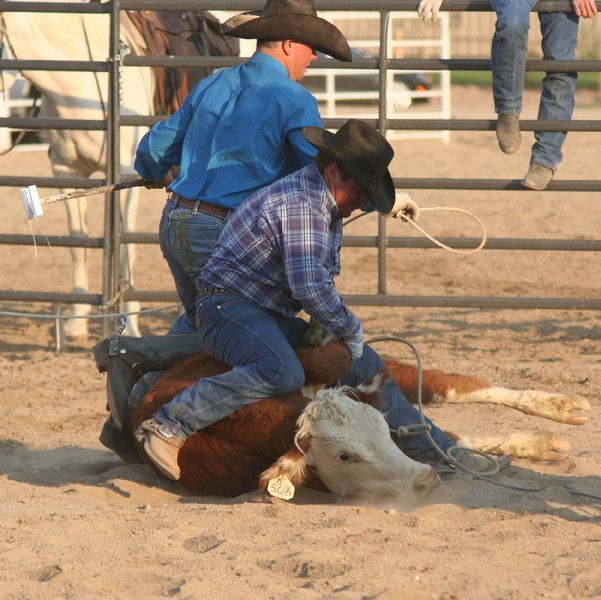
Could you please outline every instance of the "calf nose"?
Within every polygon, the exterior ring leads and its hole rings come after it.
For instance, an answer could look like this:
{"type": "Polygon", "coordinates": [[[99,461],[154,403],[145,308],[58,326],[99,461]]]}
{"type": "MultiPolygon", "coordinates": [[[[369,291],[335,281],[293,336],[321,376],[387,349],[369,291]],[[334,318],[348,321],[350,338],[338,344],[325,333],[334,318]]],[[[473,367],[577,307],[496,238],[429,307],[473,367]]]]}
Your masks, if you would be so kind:
{"type": "Polygon", "coordinates": [[[432,492],[440,483],[440,479],[437,473],[432,467],[429,467],[418,475],[414,481],[413,486],[414,491],[418,496],[423,497],[432,492]]]}

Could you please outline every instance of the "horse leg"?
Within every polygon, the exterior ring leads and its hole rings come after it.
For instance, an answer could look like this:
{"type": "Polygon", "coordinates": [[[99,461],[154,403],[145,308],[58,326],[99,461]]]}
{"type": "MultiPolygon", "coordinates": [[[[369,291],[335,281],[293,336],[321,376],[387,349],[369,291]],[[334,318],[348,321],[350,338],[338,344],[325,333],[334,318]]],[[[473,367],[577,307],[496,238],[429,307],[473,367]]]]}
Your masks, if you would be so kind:
{"type": "MultiPolygon", "coordinates": [[[[136,218],[139,199],[139,189],[133,188],[128,190],[122,203],[121,213],[122,217],[122,230],[125,232],[135,231],[136,218]]],[[[132,288],[134,288],[134,274],[133,270],[136,250],[134,244],[124,244],[120,246],[120,272],[121,280],[126,283],[132,288]]],[[[140,310],[140,303],[137,301],[129,301],[124,304],[124,313],[133,313],[126,317],[126,325],[125,334],[134,337],[139,337],[140,333],[138,325],[138,313],[140,310]]]]}
{"type": "MultiPolygon", "coordinates": [[[[83,238],[88,237],[87,230],[87,204],[86,199],[80,198],[66,201],[68,223],[70,235],[83,238]]],[[[73,292],[88,292],[88,280],[87,265],[88,251],[84,248],[71,248],[73,292]]],[[[76,318],[64,320],[63,331],[66,337],[78,337],[88,335],[88,321],[85,317],[90,313],[90,304],[74,304],[71,311],[71,315],[76,318]]]]}

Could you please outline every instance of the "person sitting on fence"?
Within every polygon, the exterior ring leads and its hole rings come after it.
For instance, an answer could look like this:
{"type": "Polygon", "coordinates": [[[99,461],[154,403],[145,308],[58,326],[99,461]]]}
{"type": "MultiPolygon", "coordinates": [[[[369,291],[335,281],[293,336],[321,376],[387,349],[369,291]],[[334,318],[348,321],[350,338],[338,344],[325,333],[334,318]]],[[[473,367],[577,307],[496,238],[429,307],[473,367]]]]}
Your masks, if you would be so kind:
{"type": "MultiPolygon", "coordinates": [[[[342,219],[357,209],[389,212],[395,203],[395,188],[387,167],[395,154],[389,143],[373,128],[362,121],[351,119],[335,135],[319,127],[303,128],[303,136],[319,151],[314,163],[258,191],[239,206],[229,219],[201,276],[197,304],[198,331],[203,348],[216,359],[229,365],[233,369],[221,375],[204,378],[182,392],[138,428],[136,435],[150,458],[162,472],[172,479],[179,479],[178,453],[186,438],[195,432],[227,416],[243,406],[267,397],[283,395],[300,389],[304,383],[304,372],[292,348],[307,345],[303,337],[309,325],[295,315],[302,309],[328,331],[340,337],[346,344],[353,361],[351,371],[341,384],[356,385],[373,377],[384,368],[382,359],[364,343],[361,322],[347,307],[335,288],[334,279],[339,274],[342,219]]],[[[390,428],[419,423],[419,413],[405,399],[397,384],[391,381],[383,388],[384,410],[390,428]]],[[[412,436],[399,439],[398,446],[411,457],[442,467],[446,466],[424,436],[412,436]]],[[[431,434],[444,451],[454,443],[430,421],[431,434]]]]}
{"type": "Polygon", "coordinates": [[[204,266],[231,210],[258,189],[311,163],[317,151],[302,137],[302,127],[322,125],[315,97],[298,83],[319,50],[342,61],[352,61],[351,50],[344,36],[334,25],[318,17],[312,0],[268,0],[262,12],[236,15],[224,23],[223,30],[226,35],[258,40],[256,52],[245,64],[220,70],[204,80],[188,95],[182,107],[165,122],[156,124],[143,138],[138,146],[134,167],[143,178],[154,183],[147,187],[167,187],[171,193],[165,205],[160,225],[160,246],[173,276],[184,312],[172,326],[169,333],[195,333],[195,301],[197,292],[194,282],[204,266]],[[177,165],[180,170],[174,179],[171,169],[177,165]]]}
{"type": "MultiPolygon", "coordinates": [[[[492,44],[493,99],[498,117],[496,131],[499,147],[505,154],[512,154],[518,150],[521,140],[519,123],[524,85],[530,18],[530,12],[536,4],[536,0],[527,0],[516,2],[508,0],[490,0],[497,17],[492,44]]],[[[594,0],[573,0],[573,11],[568,13],[556,12],[542,12],[538,14],[541,28],[543,59],[548,60],[574,60],[580,17],[591,18],[598,12],[594,0]]],[[[521,182],[524,187],[535,190],[543,190],[549,185],[562,158],[561,151],[567,132],[535,132],[536,141],[532,148],[529,171],[521,182]]],[[[543,84],[537,120],[570,120],[574,109],[577,72],[547,72],[543,84]]],[[[437,16],[442,0],[421,0],[417,14],[425,20],[432,20],[437,16]]]]}

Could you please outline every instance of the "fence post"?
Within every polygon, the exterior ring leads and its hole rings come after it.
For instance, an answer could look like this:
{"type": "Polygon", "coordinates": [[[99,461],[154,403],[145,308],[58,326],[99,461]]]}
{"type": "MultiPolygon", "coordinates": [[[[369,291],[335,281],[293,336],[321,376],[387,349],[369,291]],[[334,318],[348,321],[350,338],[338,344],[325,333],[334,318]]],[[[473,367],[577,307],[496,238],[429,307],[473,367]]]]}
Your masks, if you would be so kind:
{"type": "MultiPolygon", "coordinates": [[[[120,98],[119,79],[121,66],[120,47],[120,5],[119,0],[112,0],[112,8],[110,16],[109,65],[108,75],[109,91],[107,107],[106,152],[107,150],[106,173],[107,183],[118,183],[120,167],[119,144],[119,126],[120,98]]],[[[120,208],[118,201],[118,193],[113,191],[106,195],[105,204],[105,244],[103,262],[103,302],[105,306],[114,296],[118,288],[119,266],[119,256],[118,235],[120,208]]],[[[112,322],[107,319],[103,319],[103,336],[108,335],[112,329],[112,322]]],[[[118,308],[118,301],[114,306],[118,308]]]]}
{"type": "MultiPolygon", "coordinates": [[[[387,89],[388,29],[390,18],[390,12],[386,10],[380,10],[380,35],[379,58],[379,96],[378,127],[382,136],[386,137],[387,125],[387,89]]],[[[387,244],[386,221],[380,212],[378,215],[378,294],[387,294],[386,268],[386,248],[387,244]]]]}

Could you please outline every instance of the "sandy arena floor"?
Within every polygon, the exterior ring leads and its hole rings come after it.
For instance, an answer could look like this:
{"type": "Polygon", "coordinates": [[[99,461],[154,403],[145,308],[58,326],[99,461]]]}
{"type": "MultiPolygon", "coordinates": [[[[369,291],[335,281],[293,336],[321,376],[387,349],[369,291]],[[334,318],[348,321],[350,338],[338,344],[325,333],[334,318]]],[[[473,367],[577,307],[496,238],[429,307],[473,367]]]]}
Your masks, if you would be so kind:
{"type": "MultiPolygon", "coordinates": [[[[601,495],[601,424],[598,416],[601,388],[601,323],[595,311],[358,308],[368,336],[399,335],[416,343],[425,366],[472,373],[509,386],[574,392],[588,399],[593,407],[590,422],[580,428],[541,420],[505,408],[480,406],[430,408],[429,416],[449,430],[476,433],[547,430],[560,434],[573,445],[569,459],[555,464],[516,460],[500,481],[545,487],[541,493],[516,492],[460,476],[442,486],[426,505],[406,513],[391,507],[358,506],[336,502],[329,496],[301,489],[293,502],[269,501],[256,492],[232,500],[192,496],[176,484],[160,479],[147,466],[127,466],[96,440],[105,416],[104,379],[95,370],[88,348],[102,335],[97,320],[88,339],[69,344],[63,355],[55,355],[52,321],[3,317],[0,338],[0,597],[17,600],[40,598],[215,598],[457,599],[601,598],[601,500],[570,494],[565,487],[568,482],[589,493],[601,495]]],[[[389,253],[389,292],[396,294],[599,298],[599,258],[592,253],[485,251],[470,257],[435,251],[397,249],[389,253]]],[[[601,208],[596,194],[416,191],[411,195],[422,206],[448,205],[470,209],[484,221],[490,237],[598,239],[601,208]]],[[[525,133],[521,150],[510,158],[499,153],[493,133],[452,133],[450,144],[427,140],[397,142],[393,175],[412,177],[520,178],[527,169],[532,134],[525,133]]],[[[69,251],[47,247],[38,235],[38,257],[27,247],[2,247],[0,284],[3,289],[67,290],[70,282],[69,251]]],[[[599,179],[598,133],[569,134],[558,179],[599,179]]],[[[376,292],[375,250],[345,249],[339,287],[344,294],[376,292]]],[[[169,274],[156,246],[139,246],[135,281],[141,289],[171,289],[169,274]]],[[[489,90],[466,88],[455,90],[455,116],[493,118],[489,90]]],[[[3,233],[29,233],[16,189],[1,188],[0,219],[3,233]]],[[[460,216],[424,214],[420,224],[436,235],[478,236],[477,226],[460,216]]],[[[0,172],[35,176],[50,173],[43,153],[14,153],[0,158],[0,172]]],[[[139,218],[141,231],[156,231],[163,197],[160,192],[147,193],[139,218]]],[[[66,233],[64,209],[55,204],[35,227],[38,234],[66,233]]],[[[588,94],[579,94],[577,118],[601,118],[601,111],[588,94]]],[[[164,332],[174,312],[141,319],[144,333],[164,332]]],[[[91,202],[92,235],[101,234],[101,201],[91,202]]],[[[92,290],[99,291],[100,255],[91,250],[92,290]]],[[[412,360],[406,348],[389,343],[379,345],[383,353],[412,360]]],[[[375,232],[372,216],[349,227],[349,234],[375,232]]],[[[52,311],[52,306],[4,304],[0,310],[52,311]]],[[[534,118],[538,95],[529,92],[524,118],[534,118]]],[[[389,226],[390,235],[412,235],[405,224],[396,223],[389,226]]]]}

